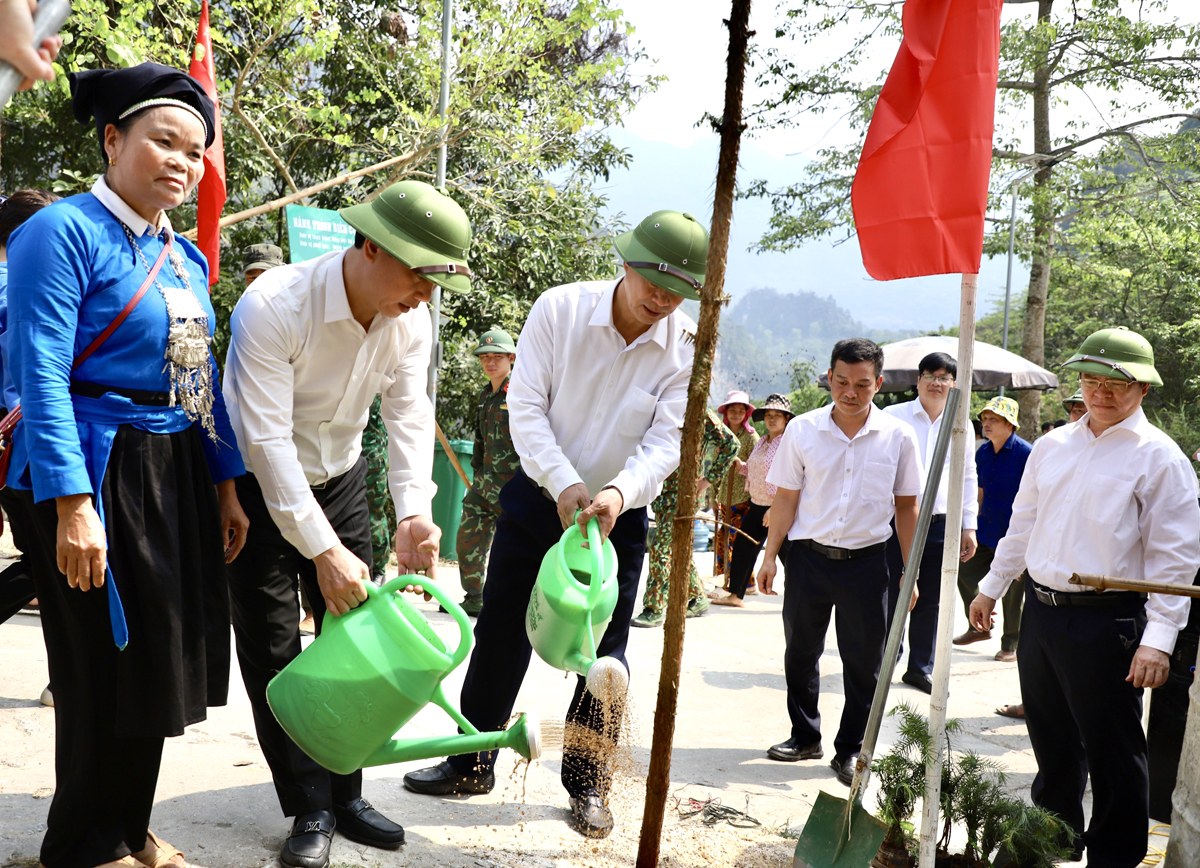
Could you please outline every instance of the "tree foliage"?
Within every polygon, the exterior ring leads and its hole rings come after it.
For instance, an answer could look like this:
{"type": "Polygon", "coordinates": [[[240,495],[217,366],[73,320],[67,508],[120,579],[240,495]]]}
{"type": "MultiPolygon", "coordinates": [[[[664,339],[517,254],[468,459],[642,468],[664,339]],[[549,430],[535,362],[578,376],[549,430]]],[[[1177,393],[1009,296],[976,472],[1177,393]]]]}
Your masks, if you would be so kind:
{"type": "MultiPolygon", "coordinates": [[[[1162,134],[1193,115],[1200,89],[1200,26],[1176,18],[1189,7],[1181,0],[1040,0],[1008,5],[1002,31],[991,205],[1006,215],[1007,187],[1016,172],[1031,160],[1039,169],[1033,179],[1028,217],[1021,229],[1021,255],[1032,264],[1021,336],[1022,355],[1043,364],[1046,308],[1053,263],[1059,263],[1058,222],[1074,204],[1076,171],[1064,171],[1067,159],[1085,171],[1099,168],[1094,151],[1107,143],[1122,143],[1127,161],[1145,169],[1141,180],[1178,202],[1191,197],[1190,185],[1177,178],[1179,154],[1162,134]]],[[[760,57],[760,82],[774,91],[759,107],[757,123],[769,127],[831,126],[844,119],[850,130],[847,140],[822,146],[802,179],[778,190],[758,181],[748,193],[769,198],[774,208],[770,231],[760,242],[762,249],[789,250],[820,236],[853,234],[849,190],[869,120],[901,35],[899,0],[784,0],[785,18],[776,33],[776,43],[760,57]],[[810,64],[798,58],[818,55],[837,43],[831,59],[810,64]]],[[[995,219],[984,250],[993,254],[1007,248],[1008,219],[995,219]]],[[[1023,399],[1022,425],[1036,428],[1038,396],[1031,393],[1023,399]]]]}
{"type": "MultiPolygon", "coordinates": [[[[479,277],[471,294],[446,296],[442,324],[448,358],[437,409],[447,428],[459,431],[481,380],[462,352],[470,336],[497,323],[517,332],[536,294],[560,282],[615,274],[608,240],[617,227],[604,224],[595,182],[629,159],[602,131],[621,117],[654,81],[634,78],[628,25],[610,0],[458,0],[451,46],[453,76],[445,132],[448,151],[447,188],[469,213],[476,236],[470,260],[479,277]]],[[[255,206],[338,175],[404,155],[393,169],[321,192],[303,203],[332,209],[361,200],[402,177],[433,181],[442,129],[437,111],[441,70],[441,0],[401,0],[331,4],[313,0],[214,0],[211,9],[212,34],[223,118],[229,195],[226,214],[255,206]]],[[[115,67],[151,60],[187,69],[199,10],[196,0],[76,0],[65,34],[57,82],[17,97],[3,116],[0,187],[57,185],[64,193],[86,190],[101,165],[93,131],[72,120],[65,72],[101,65],[115,67]]],[[[237,224],[222,233],[227,276],[214,289],[219,349],[227,339],[226,316],[241,293],[238,252],[251,242],[270,241],[288,249],[281,210],[237,224]]],[[[171,215],[177,227],[194,224],[194,201],[171,215]]]]}

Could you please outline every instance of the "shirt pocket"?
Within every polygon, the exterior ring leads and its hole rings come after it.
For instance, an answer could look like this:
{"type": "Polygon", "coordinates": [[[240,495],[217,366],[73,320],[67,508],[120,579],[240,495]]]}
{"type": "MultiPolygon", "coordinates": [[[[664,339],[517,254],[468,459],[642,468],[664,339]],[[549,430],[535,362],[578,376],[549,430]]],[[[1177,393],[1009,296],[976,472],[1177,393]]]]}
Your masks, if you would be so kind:
{"type": "Polygon", "coordinates": [[[658,397],[639,388],[631,386],[624,399],[616,409],[619,414],[617,429],[621,435],[640,440],[652,424],[658,397]]]}
{"type": "Polygon", "coordinates": [[[896,471],[895,467],[887,463],[881,462],[867,462],[864,467],[861,494],[865,506],[878,506],[885,505],[890,509],[893,503],[893,491],[895,483],[896,471]]]}
{"type": "Polygon", "coordinates": [[[1135,481],[1097,474],[1089,481],[1085,492],[1082,492],[1083,501],[1081,510],[1085,518],[1111,531],[1117,530],[1125,524],[1123,520],[1131,503],[1135,481]]]}

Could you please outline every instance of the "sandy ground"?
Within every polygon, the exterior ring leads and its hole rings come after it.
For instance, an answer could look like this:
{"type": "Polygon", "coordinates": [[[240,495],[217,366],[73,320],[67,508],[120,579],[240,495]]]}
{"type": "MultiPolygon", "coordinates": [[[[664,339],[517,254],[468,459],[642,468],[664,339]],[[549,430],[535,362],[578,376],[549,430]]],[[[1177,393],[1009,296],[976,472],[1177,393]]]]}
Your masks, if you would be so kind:
{"type": "MultiPolygon", "coordinates": [[[[688,621],[672,767],[672,789],[663,836],[661,865],[756,868],[791,865],[795,836],[821,789],[845,797],[846,791],[827,764],[841,707],[841,668],[832,629],[822,666],[821,710],[826,723],[826,760],[787,764],[767,760],[764,749],[788,736],[782,656],[781,596],[753,596],[744,610],[713,607],[707,616],[688,621]],[[718,799],[753,816],[762,825],[745,829],[681,818],[676,799],[718,799]]],[[[661,629],[632,629],[628,654],[632,668],[629,750],[630,771],[619,778],[612,801],[618,828],[606,841],[586,841],[567,826],[567,797],[559,782],[560,755],[551,753],[526,768],[506,750],[498,767],[499,786],[488,796],[437,798],[414,795],[403,788],[402,775],[426,762],[367,769],[364,793],[378,808],[406,826],[407,842],[399,851],[374,850],[336,836],[331,854],[333,866],[444,866],[448,868],[543,868],[633,865],[637,850],[663,636],[661,629]]],[[[257,745],[249,705],[234,664],[229,706],[211,710],[209,719],[166,743],[152,828],[200,865],[218,868],[274,864],[290,824],[280,814],[268,770],[257,745]]],[[[53,711],[37,701],[47,677],[38,617],[21,614],[0,629],[0,865],[34,865],[54,784],[53,711]]],[[[999,760],[1010,772],[1010,782],[1027,795],[1036,768],[1024,724],[994,715],[995,706],[1018,699],[1017,666],[993,661],[998,638],[953,652],[951,715],[961,719],[965,730],[958,746],[999,760]]],[[[545,718],[561,718],[570,699],[574,682],[535,658],[515,707],[545,718]]],[[[404,736],[453,733],[453,726],[441,710],[427,706],[404,730],[404,736]]],[[[448,643],[457,642],[455,623],[430,603],[419,604],[431,622],[448,643]]],[[[900,667],[888,703],[907,702],[927,713],[928,697],[899,682],[900,667]]],[[[447,566],[439,574],[442,586],[457,587],[457,571],[447,566]]],[[[458,697],[462,671],[450,675],[447,695],[458,697]]],[[[696,556],[703,576],[711,570],[711,555],[696,556]]],[[[879,753],[891,742],[890,721],[885,721],[879,753]]],[[[959,609],[955,633],[966,626],[959,609]]],[[[864,802],[874,808],[874,792],[864,802]]]]}

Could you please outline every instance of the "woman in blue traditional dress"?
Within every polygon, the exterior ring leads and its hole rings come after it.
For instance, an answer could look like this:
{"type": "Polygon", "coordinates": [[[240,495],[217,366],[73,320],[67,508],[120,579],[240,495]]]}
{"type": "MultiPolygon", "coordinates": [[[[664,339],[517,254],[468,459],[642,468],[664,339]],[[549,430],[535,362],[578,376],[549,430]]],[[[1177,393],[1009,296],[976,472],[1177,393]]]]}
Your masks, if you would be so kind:
{"type": "Polygon", "coordinates": [[[89,193],[66,198],[42,210],[13,233],[8,243],[10,360],[23,415],[13,440],[8,482],[25,502],[36,540],[30,551],[56,702],[56,786],[40,856],[45,868],[183,865],[183,855],[148,831],[164,738],[206,718],[206,708],[226,702],[229,659],[229,600],[224,564],[239,552],[249,523],[236,498],[233,478],[245,472],[227,417],[209,344],[214,326],[206,259],[192,244],[174,234],[165,213],[181,204],[201,178],[203,153],[214,137],[214,107],[193,78],[155,63],[128,69],[90,71],[70,75],[74,114],[84,124],[94,118],[107,171],[89,193]]]}

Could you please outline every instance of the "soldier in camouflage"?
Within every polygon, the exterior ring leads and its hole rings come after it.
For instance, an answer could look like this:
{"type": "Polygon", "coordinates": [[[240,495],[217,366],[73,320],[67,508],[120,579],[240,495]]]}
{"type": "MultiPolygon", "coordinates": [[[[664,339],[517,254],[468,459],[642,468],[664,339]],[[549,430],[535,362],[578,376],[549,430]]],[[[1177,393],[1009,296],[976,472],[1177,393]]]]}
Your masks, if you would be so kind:
{"type": "Polygon", "coordinates": [[[459,560],[460,580],[466,595],[461,607],[470,615],[478,615],[482,608],[482,596],[486,573],[486,561],[494,533],[496,519],[500,516],[499,492],[521,466],[510,435],[507,402],[508,384],[516,349],[512,336],[500,328],[493,328],[482,335],[474,351],[489,382],[480,392],[475,424],[475,442],[472,457],[473,482],[465,497],[456,543],[459,560]]]}
{"type": "MultiPolygon", "coordinates": [[[[679,470],[668,477],[659,496],[652,504],[656,522],[654,539],[649,552],[649,575],[643,601],[644,611],[630,622],[635,627],[658,627],[664,622],[671,567],[671,553],[673,542],[673,522],[677,510],[679,470]]],[[[714,411],[708,409],[701,444],[701,465],[700,472],[702,489],[723,479],[738,455],[739,441],[714,411]]],[[[708,610],[709,603],[693,563],[689,564],[688,617],[700,616],[708,610]]]]}
{"type": "Polygon", "coordinates": [[[372,580],[379,584],[386,578],[386,570],[391,554],[396,521],[394,502],[388,486],[388,435],[383,421],[381,396],[377,395],[370,408],[368,424],[362,435],[362,450],[367,462],[367,495],[370,513],[370,525],[372,548],[372,580]]]}

